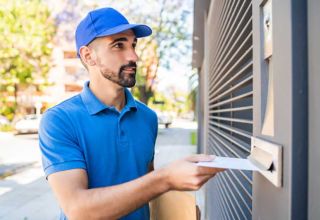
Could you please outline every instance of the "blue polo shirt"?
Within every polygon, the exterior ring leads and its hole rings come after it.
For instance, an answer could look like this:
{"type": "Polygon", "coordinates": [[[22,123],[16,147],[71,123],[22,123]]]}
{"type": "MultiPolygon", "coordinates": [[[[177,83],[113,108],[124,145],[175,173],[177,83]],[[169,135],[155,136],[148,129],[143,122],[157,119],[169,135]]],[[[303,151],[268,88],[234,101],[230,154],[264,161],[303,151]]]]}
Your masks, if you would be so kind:
{"type": "MultiPolygon", "coordinates": [[[[89,188],[93,188],[111,186],[127,182],[142,176],[148,172],[148,165],[152,162],[154,154],[154,149],[158,126],[156,113],[140,102],[135,100],[127,89],[125,88],[126,104],[120,113],[113,107],[107,106],[97,99],[91,91],[89,87],[89,82],[85,82],[83,91],[79,94],[47,110],[42,119],[39,131],[39,142],[42,155],[43,166],[46,176],[56,172],[73,169],[82,169],[86,170],[88,177],[89,188]]],[[[149,220],[149,211],[148,204],[120,219],[127,220],[149,220]]],[[[66,219],[65,215],[62,213],[60,219],[66,219]]]]}

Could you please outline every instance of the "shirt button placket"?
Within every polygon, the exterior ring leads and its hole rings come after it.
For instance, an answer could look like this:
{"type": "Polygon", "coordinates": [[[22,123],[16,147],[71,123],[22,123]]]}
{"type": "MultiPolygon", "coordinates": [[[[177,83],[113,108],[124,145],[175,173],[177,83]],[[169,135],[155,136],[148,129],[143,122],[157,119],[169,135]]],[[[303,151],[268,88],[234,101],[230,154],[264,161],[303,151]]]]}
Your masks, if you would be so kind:
{"type": "Polygon", "coordinates": [[[121,117],[118,121],[118,137],[119,149],[123,150],[127,149],[128,145],[128,141],[126,140],[125,133],[121,126],[121,117]]]}

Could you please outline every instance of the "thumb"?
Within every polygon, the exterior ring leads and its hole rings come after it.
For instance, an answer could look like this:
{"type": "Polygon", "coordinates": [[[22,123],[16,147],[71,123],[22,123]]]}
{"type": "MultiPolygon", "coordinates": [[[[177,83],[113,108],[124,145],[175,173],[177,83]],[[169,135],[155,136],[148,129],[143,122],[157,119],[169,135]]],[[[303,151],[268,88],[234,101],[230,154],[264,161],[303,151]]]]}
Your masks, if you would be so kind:
{"type": "Polygon", "coordinates": [[[215,155],[210,155],[200,154],[196,154],[198,155],[193,155],[186,158],[187,161],[192,162],[199,162],[203,161],[201,162],[213,161],[215,159],[215,155]]]}

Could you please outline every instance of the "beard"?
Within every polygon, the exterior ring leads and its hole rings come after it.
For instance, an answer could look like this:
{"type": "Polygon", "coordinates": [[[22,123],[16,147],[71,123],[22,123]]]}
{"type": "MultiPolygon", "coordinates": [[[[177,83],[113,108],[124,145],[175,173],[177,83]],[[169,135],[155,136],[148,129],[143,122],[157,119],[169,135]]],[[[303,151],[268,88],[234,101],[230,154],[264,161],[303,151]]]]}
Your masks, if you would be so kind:
{"type": "Polygon", "coordinates": [[[103,77],[123,87],[125,87],[130,88],[134,86],[136,82],[136,77],[135,79],[136,73],[136,66],[137,66],[135,62],[129,62],[129,64],[123,65],[120,67],[118,73],[111,72],[110,70],[104,69],[100,69],[100,72],[103,77]],[[131,73],[123,72],[128,68],[133,68],[131,73]]]}

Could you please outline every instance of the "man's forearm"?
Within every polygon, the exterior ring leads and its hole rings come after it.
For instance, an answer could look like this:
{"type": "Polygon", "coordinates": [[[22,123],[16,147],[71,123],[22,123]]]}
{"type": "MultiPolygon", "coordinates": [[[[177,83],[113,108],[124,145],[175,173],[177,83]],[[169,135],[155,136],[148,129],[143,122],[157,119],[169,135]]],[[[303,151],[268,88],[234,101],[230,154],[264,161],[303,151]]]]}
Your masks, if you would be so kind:
{"type": "Polygon", "coordinates": [[[142,177],[126,183],[114,186],[83,190],[77,192],[71,206],[65,211],[70,220],[77,219],[117,219],[131,212],[147,203],[154,198],[168,191],[170,187],[166,180],[165,170],[156,170],[142,177]]]}
{"type": "Polygon", "coordinates": [[[54,173],[48,176],[48,180],[65,214],[70,220],[95,219],[117,219],[128,214],[158,196],[170,190],[197,190],[218,172],[224,170],[218,168],[202,167],[196,165],[195,162],[202,161],[211,161],[212,157],[204,155],[195,155],[171,163],[161,169],[151,172],[144,176],[128,182],[114,186],[91,189],[87,189],[88,185],[88,180],[86,171],[82,169],[74,169],[54,173]]]}

